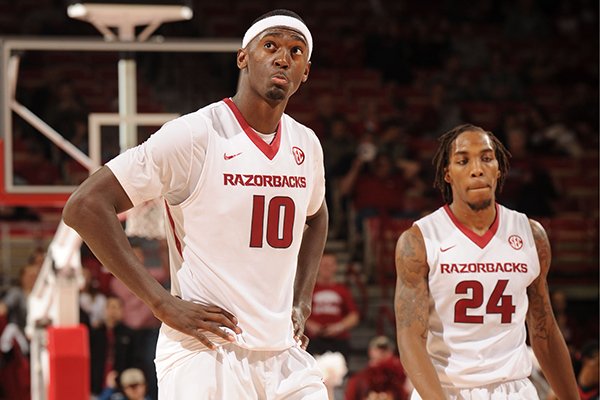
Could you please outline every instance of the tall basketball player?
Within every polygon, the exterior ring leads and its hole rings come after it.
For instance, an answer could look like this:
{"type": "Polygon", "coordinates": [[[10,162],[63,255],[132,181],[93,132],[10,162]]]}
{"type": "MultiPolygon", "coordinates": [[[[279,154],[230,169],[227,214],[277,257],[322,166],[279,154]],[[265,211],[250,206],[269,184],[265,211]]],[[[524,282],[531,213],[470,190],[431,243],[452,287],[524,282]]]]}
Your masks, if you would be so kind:
{"type": "Polygon", "coordinates": [[[395,304],[398,343],[403,365],[415,388],[411,399],[471,399],[475,400],[538,399],[536,390],[528,379],[532,366],[526,346],[526,323],[531,345],[546,377],[559,399],[578,399],[578,393],[570,358],[565,343],[552,313],[546,280],[550,264],[550,248],[546,233],[539,223],[496,203],[495,190],[501,187],[508,170],[508,152],[493,134],[473,125],[461,125],[443,135],[433,161],[437,168],[435,184],[441,191],[447,205],[419,220],[399,238],[396,253],[397,281],[395,304]]]}
{"type": "Polygon", "coordinates": [[[328,214],[324,199],[324,173],[322,149],[314,133],[284,113],[288,100],[308,77],[313,43],[310,31],[298,15],[286,10],[275,10],[261,17],[247,30],[237,54],[240,79],[236,95],[169,122],[144,143],[118,156],[83,183],[68,201],[63,214],[66,223],[76,229],[102,263],[146,303],[163,323],[157,347],[156,362],[160,399],[327,399],[327,393],[315,361],[305,350],[304,322],[310,313],[311,297],[326,238],[328,214]],[[146,271],[132,251],[117,218],[118,213],[156,197],[165,197],[171,272],[171,294],[164,290],[146,271]]]}

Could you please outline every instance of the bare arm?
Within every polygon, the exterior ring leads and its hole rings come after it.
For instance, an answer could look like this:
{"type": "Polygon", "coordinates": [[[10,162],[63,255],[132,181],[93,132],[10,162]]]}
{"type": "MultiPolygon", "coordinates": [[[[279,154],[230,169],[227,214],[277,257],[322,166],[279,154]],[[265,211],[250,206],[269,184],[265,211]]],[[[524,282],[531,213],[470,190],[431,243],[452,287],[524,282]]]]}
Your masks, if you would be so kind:
{"type": "Polygon", "coordinates": [[[401,360],[407,375],[422,399],[445,399],[445,395],[442,389],[439,379],[426,348],[429,313],[429,298],[428,275],[429,269],[427,264],[425,246],[421,232],[417,226],[413,226],[401,235],[396,245],[396,258],[397,282],[395,296],[395,307],[397,338],[401,360]]]}
{"type": "Polygon", "coordinates": [[[531,345],[546,378],[559,399],[579,399],[578,390],[572,364],[566,344],[553,315],[547,284],[547,275],[550,267],[551,257],[550,245],[544,228],[536,221],[530,220],[541,268],[540,274],[528,288],[527,292],[529,301],[529,307],[527,315],[527,322],[531,345]]]}
{"type": "Polygon", "coordinates": [[[310,314],[312,303],[312,295],[314,288],[318,271],[320,260],[322,256],[326,241],[328,228],[328,209],[324,200],[321,207],[314,215],[307,218],[306,225],[298,257],[298,262],[294,286],[294,294],[292,318],[294,325],[294,332],[297,340],[301,341],[303,347],[306,347],[308,340],[304,334],[304,325],[310,314]]]}
{"type": "Polygon", "coordinates": [[[209,347],[214,346],[199,330],[208,330],[228,340],[235,340],[231,336],[224,333],[218,326],[225,326],[239,333],[235,316],[215,306],[208,307],[181,300],[174,297],[155,280],[140,261],[133,251],[118,219],[117,214],[132,207],[131,201],[118,181],[109,168],[103,167],[87,179],[73,194],[68,201],[63,211],[64,222],[77,231],[103,265],[120,280],[136,295],[147,304],[157,318],[175,329],[193,336],[209,347]]]}

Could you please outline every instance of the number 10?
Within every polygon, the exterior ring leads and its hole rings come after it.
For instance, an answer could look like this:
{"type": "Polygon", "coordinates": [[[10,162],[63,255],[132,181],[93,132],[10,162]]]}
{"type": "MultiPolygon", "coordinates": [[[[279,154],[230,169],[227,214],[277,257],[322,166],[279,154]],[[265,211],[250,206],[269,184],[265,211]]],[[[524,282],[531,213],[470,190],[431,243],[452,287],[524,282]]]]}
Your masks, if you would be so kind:
{"type": "MultiPolygon", "coordinates": [[[[291,197],[277,196],[269,200],[266,225],[266,240],[269,246],[276,248],[286,248],[291,245],[293,237],[293,229],[295,213],[295,205],[291,197]]],[[[265,195],[254,195],[253,202],[250,241],[250,247],[260,248],[263,247],[264,228],[265,199],[265,195]]]]}

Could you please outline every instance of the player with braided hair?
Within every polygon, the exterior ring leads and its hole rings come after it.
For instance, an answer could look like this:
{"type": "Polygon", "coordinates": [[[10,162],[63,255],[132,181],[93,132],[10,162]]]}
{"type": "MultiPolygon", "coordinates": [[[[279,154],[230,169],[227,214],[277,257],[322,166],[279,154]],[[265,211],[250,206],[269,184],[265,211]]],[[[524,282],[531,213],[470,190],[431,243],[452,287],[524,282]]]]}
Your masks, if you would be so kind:
{"type": "Polygon", "coordinates": [[[510,154],[494,135],[477,126],[466,124],[457,127],[441,136],[438,149],[433,159],[436,168],[435,183],[447,204],[419,220],[399,237],[396,250],[397,283],[395,301],[397,338],[402,362],[415,389],[410,399],[460,399],[483,400],[538,399],[537,392],[528,378],[533,365],[526,344],[526,325],[529,332],[529,340],[545,376],[560,399],[578,399],[578,392],[567,348],[553,315],[546,282],[550,264],[550,248],[546,232],[541,225],[522,214],[497,204],[495,196],[508,172],[510,154]]]}

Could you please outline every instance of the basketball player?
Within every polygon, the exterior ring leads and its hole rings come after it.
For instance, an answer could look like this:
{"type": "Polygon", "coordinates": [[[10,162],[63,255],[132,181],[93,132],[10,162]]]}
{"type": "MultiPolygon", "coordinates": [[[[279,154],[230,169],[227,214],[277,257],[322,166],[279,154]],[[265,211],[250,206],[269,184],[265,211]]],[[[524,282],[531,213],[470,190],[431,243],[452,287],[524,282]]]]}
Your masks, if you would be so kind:
{"type": "Polygon", "coordinates": [[[304,323],[310,313],[312,293],[327,234],[328,214],[324,199],[324,174],[322,150],[315,133],[283,113],[289,99],[308,77],[313,43],[310,31],[298,15],[286,10],[275,10],[261,17],[246,31],[237,56],[240,79],[236,95],[169,122],[144,143],[121,154],[85,181],[72,196],[64,210],[64,221],[77,230],[102,263],[143,300],[163,323],[157,346],[156,362],[160,399],[327,399],[327,393],[315,361],[305,350],[304,323]],[[132,251],[117,218],[118,213],[156,197],[165,198],[172,279],[170,295],[146,271],[132,251]]]}
{"type": "Polygon", "coordinates": [[[411,399],[499,399],[538,399],[535,388],[528,379],[532,368],[526,345],[526,321],[531,345],[547,379],[560,399],[577,399],[578,392],[567,348],[552,313],[546,281],[550,264],[550,248],[546,233],[539,223],[496,203],[495,192],[501,187],[508,170],[508,152],[493,134],[473,125],[461,125],[443,135],[434,158],[436,169],[435,186],[441,190],[446,205],[418,221],[399,238],[396,252],[397,282],[395,305],[398,344],[403,365],[415,389],[411,399]]]}

